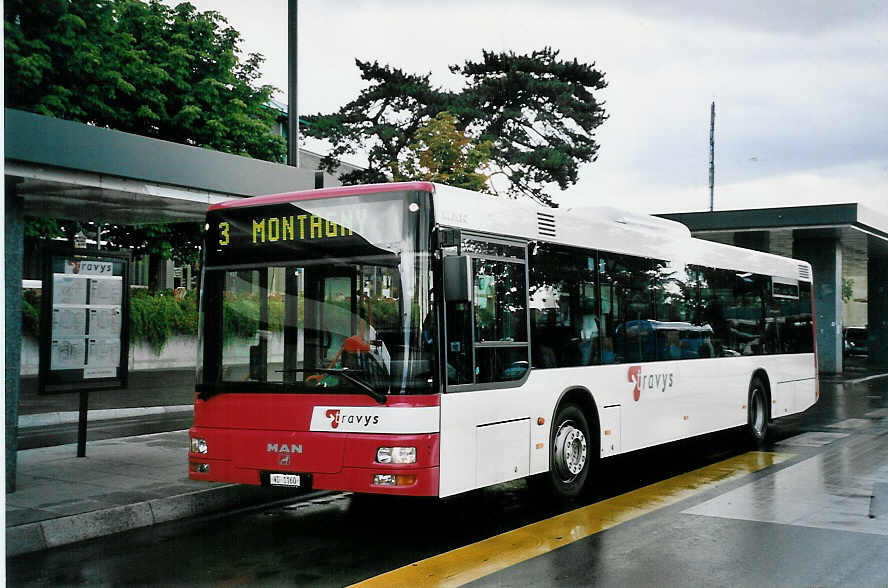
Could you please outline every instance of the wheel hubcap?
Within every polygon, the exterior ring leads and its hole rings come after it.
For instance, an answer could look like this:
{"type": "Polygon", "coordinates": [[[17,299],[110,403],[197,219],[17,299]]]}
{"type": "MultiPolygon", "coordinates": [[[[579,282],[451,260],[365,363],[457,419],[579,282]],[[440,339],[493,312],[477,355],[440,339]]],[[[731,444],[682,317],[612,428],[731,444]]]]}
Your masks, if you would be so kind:
{"type": "Polygon", "coordinates": [[[582,431],[574,426],[572,422],[565,422],[559,429],[555,437],[554,450],[554,458],[555,464],[561,478],[566,481],[572,481],[582,472],[587,458],[587,441],[582,431]]]}

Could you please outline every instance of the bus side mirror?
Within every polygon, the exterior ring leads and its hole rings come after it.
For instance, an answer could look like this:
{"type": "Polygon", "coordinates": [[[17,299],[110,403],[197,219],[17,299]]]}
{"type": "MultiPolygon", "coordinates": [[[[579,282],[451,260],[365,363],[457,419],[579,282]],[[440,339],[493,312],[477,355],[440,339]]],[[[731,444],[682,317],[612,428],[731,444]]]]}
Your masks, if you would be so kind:
{"type": "Polygon", "coordinates": [[[446,302],[471,302],[471,269],[470,258],[467,256],[445,256],[443,260],[444,293],[446,302]]]}

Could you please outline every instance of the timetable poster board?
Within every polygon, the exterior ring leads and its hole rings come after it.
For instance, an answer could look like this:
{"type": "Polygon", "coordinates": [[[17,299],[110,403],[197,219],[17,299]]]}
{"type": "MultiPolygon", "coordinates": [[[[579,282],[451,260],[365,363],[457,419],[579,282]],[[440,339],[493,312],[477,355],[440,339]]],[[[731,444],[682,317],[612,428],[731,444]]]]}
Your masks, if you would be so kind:
{"type": "Polygon", "coordinates": [[[92,389],[122,388],[126,386],[128,366],[129,254],[53,248],[45,257],[42,293],[41,330],[40,393],[74,392],[92,389]]]}

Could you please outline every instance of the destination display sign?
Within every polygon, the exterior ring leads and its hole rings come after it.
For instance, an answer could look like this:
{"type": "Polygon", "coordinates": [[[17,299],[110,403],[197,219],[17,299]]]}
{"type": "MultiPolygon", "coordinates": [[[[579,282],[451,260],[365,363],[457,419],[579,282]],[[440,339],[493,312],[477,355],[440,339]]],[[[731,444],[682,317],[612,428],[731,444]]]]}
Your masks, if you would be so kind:
{"type": "MultiPolygon", "coordinates": [[[[295,215],[285,216],[263,216],[252,218],[251,227],[251,244],[256,245],[281,241],[333,239],[353,235],[352,229],[340,225],[316,215],[303,214],[295,215]]],[[[231,243],[231,221],[220,221],[218,225],[219,236],[218,243],[219,247],[228,247],[231,243]]]]}
{"type": "Polygon", "coordinates": [[[348,258],[370,256],[392,256],[390,252],[371,244],[354,229],[358,219],[352,222],[335,221],[310,212],[288,203],[274,205],[223,209],[208,213],[208,227],[206,239],[207,265],[212,267],[329,258],[348,258]]]}

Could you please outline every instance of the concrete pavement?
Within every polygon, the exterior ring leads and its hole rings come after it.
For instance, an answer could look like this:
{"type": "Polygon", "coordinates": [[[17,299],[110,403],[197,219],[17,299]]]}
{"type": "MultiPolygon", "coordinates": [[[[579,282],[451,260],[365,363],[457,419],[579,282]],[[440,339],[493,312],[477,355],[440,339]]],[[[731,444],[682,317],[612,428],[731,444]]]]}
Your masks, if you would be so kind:
{"type": "Polygon", "coordinates": [[[192,516],[244,507],[293,497],[299,494],[291,490],[192,481],[187,478],[188,433],[179,431],[88,442],[86,458],[77,458],[75,444],[18,451],[17,492],[6,495],[6,545],[8,557],[192,516]]]}
{"type": "MultiPolygon", "coordinates": [[[[197,482],[187,478],[188,430],[88,441],[85,458],[76,458],[76,444],[20,450],[18,456],[16,493],[6,494],[6,556],[12,556],[187,517],[254,505],[295,496],[292,490],[197,482]]],[[[90,392],[88,418],[90,426],[165,415],[187,415],[193,412],[193,368],[131,372],[128,389],[90,392]]],[[[36,378],[22,378],[18,425],[21,434],[78,422],[78,394],[38,395],[36,378]]]]}

